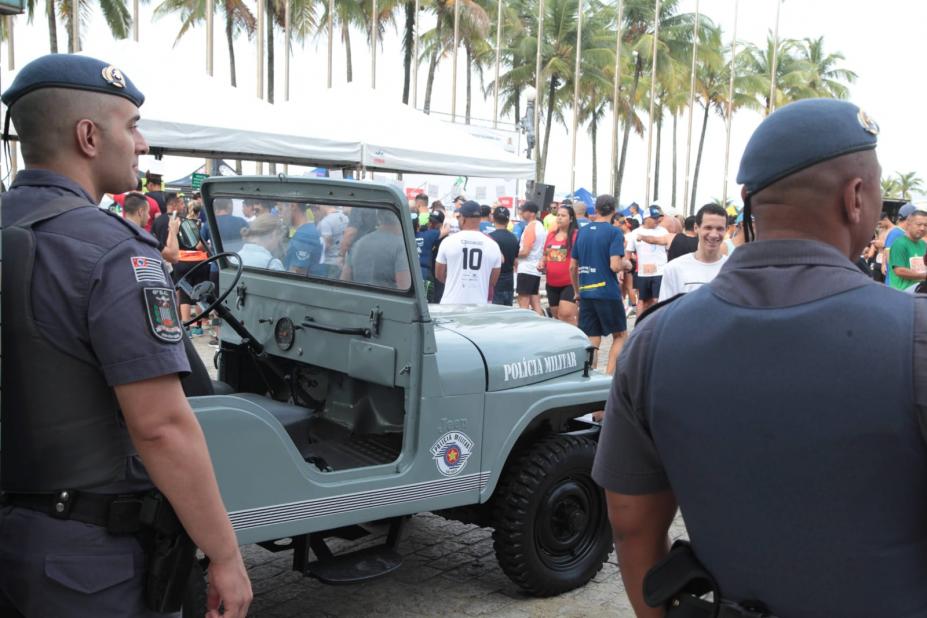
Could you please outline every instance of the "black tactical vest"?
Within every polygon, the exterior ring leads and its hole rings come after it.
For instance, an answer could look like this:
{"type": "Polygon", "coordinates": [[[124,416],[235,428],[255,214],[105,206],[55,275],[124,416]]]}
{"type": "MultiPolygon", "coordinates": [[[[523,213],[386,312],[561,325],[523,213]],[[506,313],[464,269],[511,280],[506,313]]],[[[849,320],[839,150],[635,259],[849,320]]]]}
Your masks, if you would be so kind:
{"type": "Polygon", "coordinates": [[[34,322],[31,291],[36,245],[33,226],[77,207],[91,207],[81,198],[60,198],[36,207],[29,216],[2,230],[3,287],[2,292],[2,393],[0,445],[0,487],[6,492],[51,492],[64,489],[90,490],[125,479],[129,459],[134,452],[112,388],[108,386],[100,367],[77,359],[59,349],[47,340],[34,322]]]}

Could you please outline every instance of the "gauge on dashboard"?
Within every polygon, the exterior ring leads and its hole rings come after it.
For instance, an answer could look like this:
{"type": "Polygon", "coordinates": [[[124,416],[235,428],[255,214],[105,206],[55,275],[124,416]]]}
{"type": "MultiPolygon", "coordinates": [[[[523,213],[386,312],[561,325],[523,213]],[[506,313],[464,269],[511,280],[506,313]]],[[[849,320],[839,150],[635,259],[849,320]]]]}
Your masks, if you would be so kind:
{"type": "Polygon", "coordinates": [[[295,327],[291,319],[284,316],[277,321],[274,330],[274,338],[279,348],[285,352],[291,349],[295,340],[295,327]]]}

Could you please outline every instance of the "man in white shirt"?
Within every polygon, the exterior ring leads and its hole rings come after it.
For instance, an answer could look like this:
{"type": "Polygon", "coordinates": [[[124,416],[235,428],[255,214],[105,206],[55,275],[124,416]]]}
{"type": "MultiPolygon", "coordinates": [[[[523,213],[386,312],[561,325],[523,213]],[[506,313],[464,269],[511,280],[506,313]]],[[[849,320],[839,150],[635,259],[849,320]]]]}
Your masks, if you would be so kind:
{"type": "Polygon", "coordinates": [[[698,240],[698,246],[695,252],[681,256],[667,263],[664,269],[659,298],[661,302],[679,294],[691,292],[714,279],[728,257],[721,252],[727,221],[726,211],[719,205],[709,204],[702,207],[696,214],[695,230],[698,240]]]}
{"type": "Polygon", "coordinates": [[[435,267],[435,277],[446,285],[439,304],[486,304],[490,302],[489,293],[498,279],[502,263],[502,255],[499,246],[493,239],[479,231],[481,219],[481,207],[477,202],[467,201],[459,209],[460,232],[447,236],[439,246],[435,267]]]}
{"type": "Polygon", "coordinates": [[[646,210],[643,224],[628,241],[627,252],[634,252],[637,257],[637,273],[635,279],[635,287],[638,291],[637,316],[656,303],[659,298],[664,266],[667,262],[667,251],[665,246],[643,242],[639,239],[644,236],[659,237],[670,234],[660,223],[663,213],[659,206],[654,205],[646,210]]]}
{"type": "Polygon", "coordinates": [[[541,273],[537,267],[543,253],[547,236],[547,232],[542,222],[538,220],[539,206],[531,201],[527,201],[521,208],[521,216],[525,223],[525,227],[520,239],[516,283],[516,290],[518,306],[525,309],[530,308],[540,315],[545,315],[540,305],[540,289],[541,273]]]}

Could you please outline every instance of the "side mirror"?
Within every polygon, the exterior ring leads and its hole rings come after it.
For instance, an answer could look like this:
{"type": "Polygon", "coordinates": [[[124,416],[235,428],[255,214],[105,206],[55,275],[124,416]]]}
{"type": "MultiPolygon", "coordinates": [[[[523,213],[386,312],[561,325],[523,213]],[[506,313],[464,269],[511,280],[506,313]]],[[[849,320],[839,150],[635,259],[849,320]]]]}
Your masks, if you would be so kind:
{"type": "Polygon", "coordinates": [[[201,239],[198,227],[194,221],[189,219],[185,219],[181,222],[178,234],[178,243],[181,250],[195,250],[201,239]]]}

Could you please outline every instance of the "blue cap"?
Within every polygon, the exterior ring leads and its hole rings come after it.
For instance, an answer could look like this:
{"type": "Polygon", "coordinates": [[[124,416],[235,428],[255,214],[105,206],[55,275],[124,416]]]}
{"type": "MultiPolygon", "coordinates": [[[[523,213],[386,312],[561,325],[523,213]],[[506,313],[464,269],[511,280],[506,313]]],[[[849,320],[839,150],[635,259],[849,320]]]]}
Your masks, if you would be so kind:
{"type": "Polygon", "coordinates": [[[653,205],[647,209],[645,217],[648,218],[659,218],[665,216],[662,210],[658,205],[653,205]]]}
{"type": "Polygon", "coordinates": [[[753,133],[744,151],[736,181],[745,186],[748,194],[752,195],[788,176],[817,164],[848,154],[876,148],[879,127],[866,113],[852,103],[833,99],[806,99],[786,105],[767,117],[753,133]]]}
{"type": "Polygon", "coordinates": [[[144,103],[144,96],[127,77],[117,67],[87,56],[67,54],[50,54],[41,57],[25,65],[19,72],[11,85],[1,96],[2,102],[9,107],[26,94],[44,88],[64,88],[104,93],[126,98],[139,107],[144,103]]]}
{"type": "Polygon", "coordinates": [[[482,210],[481,206],[478,202],[470,200],[463,203],[458,211],[460,216],[466,218],[478,218],[482,216],[482,210]]]}
{"type": "Polygon", "coordinates": [[[919,210],[915,205],[909,202],[901,206],[898,212],[899,219],[905,219],[909,217],[913,214],[919,210]]]}

